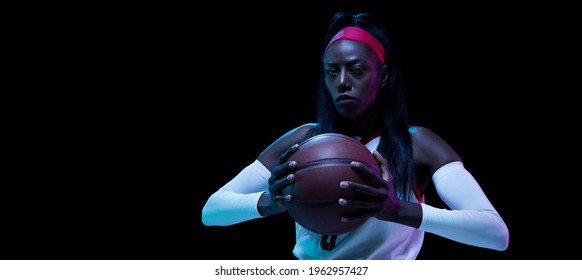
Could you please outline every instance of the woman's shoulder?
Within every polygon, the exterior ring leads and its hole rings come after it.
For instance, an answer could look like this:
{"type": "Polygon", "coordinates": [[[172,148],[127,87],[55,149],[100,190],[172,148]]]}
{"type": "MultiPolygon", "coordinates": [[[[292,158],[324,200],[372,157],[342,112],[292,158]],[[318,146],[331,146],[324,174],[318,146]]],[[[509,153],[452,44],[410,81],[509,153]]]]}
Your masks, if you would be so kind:
{"type": "Polygon", "coordinates": [[[411,134],[412,135],[425,132],[432,132],[431,130],[426,127],[422,126],[414,125],[410,125],[408,130],[411,134]]]}
{"type": "Polygon", "coordinates": [[[270,170],[275,166],[281,154],[295,144],[299,144],[308,138],[309,133],[316,125],[316,123],[307,123],[296,127],[288,131],[282,135],[278,138],[272,143],[259,155],[258,159],[270,170]]]}
{"type": "Polygon", "coordinates": [[[438,144],[434,142],[442,142],[446,144],[446,142],[438,135],[432,130],[426,127],[422,126],[409,126],[409,130],[413,144],[416,144],[432,146],[434,144],[438,144]]]}
{"type": "Polygon", "coordinates": [[[414,156],[415,164],[428,166],[431,171],[433,172],[444,164],[454,161],[461,161],[460,157],[452,147],[440,136],[431,129],[423,126],[410,126],[409,129],[411,135],[412,147],[414,156]]]}
{"type": "Polygon", "coordinates": [[[290,130],[278,138],[273,144],[284,142],[282,143],[294,143],[290,145],[292,145],[296,143],[300,143],[309,138],[310,133],[312,130],[317,124],[315,123],[306,123],[301,125],[290,130]]]}
{"type": "Polygon", "coordinates": [[[287,134],[291,134],[297,136],[304,137],[318,124],[314,123],[306,123],[294,128],[287,133],[287,134]]]}

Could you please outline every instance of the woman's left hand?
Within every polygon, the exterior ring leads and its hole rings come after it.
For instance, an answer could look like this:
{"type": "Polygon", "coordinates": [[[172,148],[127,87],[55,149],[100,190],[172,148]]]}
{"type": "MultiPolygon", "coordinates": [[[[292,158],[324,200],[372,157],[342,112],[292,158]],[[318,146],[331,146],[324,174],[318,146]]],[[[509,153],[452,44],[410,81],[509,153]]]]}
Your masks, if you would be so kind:
{"type": "Polygon", "coordinates": [[[356,200],[352,200],[345,198],[340,198],[338,202],[343,206],[361,209],[363,211],[357,211],[352,215],[342,217],[342,221],[349,221],[374,217],[383,220],[391,221],[394,217],[398,210],[400,205],[400,200],[396,197],[393,184],[393,178],[388,166],[386,159],[377,151],[373,151],[373,155],[380,167],[381,175],[369,167],[359,162],[352,162],[351,166],[357,172],[368,180],[371,184],[367,185],[349,181],[344,181],[340,183],[340,187],[352,191],[362,194],[364,198],[356,200]]]}

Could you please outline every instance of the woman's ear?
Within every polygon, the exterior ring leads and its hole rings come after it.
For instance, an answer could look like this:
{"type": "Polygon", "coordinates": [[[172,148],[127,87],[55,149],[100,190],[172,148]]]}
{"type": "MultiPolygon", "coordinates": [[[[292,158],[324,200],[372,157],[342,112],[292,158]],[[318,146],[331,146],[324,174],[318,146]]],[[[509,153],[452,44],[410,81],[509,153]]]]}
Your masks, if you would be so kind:
{"type": "Polygon", "coordinates": [[[389,68],[387,65],[383,65],[381,71],[381,81],[380,86],[381,88],[385,87],[388,83],[389,73],[389,68]]]}

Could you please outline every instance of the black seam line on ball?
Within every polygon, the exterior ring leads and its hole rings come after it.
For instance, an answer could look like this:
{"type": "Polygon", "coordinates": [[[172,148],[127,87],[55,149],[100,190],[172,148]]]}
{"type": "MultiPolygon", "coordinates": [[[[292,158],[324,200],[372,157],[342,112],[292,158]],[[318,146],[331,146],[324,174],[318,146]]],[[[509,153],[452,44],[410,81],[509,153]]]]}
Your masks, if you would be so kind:
{"type": "Polygon", "coordinates": [[[352,164],[350,163],[354,160],[348,159],[328,159],[330,160],[325,160],[318,162],[311,163],[300,167],[297,169],[299,170],[310,167],[319,165],[336,164],[352,164]]]}
{"type": "Polygon", "coordinates": [[[293,204],[302,204],[306,205],[323,204],[338,204],[338,203],[337,199],[333,200],[319,200],[315,201],[299,200],[292,200],[284,203],[293,204]]]}

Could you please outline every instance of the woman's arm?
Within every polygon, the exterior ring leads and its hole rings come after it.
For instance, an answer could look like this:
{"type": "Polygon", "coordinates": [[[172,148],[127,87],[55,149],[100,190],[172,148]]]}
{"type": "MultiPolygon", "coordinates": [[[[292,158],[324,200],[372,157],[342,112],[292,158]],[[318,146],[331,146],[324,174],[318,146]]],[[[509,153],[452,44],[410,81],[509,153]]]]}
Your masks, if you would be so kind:
{"type": "Polygon", "coordinates": [[[255,161],[246,167],[231,180],[210,196],[202,210],[202,223],[209,226],[226,226],[283,212],[286,210],[279,198],[270,195],[269,188],[276,189],[284,187],[291,182],[285,179],[287,174],[293,170],[294,166],[285,164],[285,155],[291,152],[291,146],[301,142],[313,124],[305,124],[289,131],[266,148],[255,161]]]}
{"type": "Polygon", "coordinates": [[[223,226],[230,225],[262,217],[258,211],[257,205],[260,198],[268,189],[268,180],[270,176],[270,172],[260,161],[256,160],[246,167],[236,176],[230,181],[210,196],[202,210],[202,223],[208,226],[223,226]]]}
{"type": "Polygon", "coordinates": [[[451,209],[439,209],[422,203],[422,222],[419,229],[428,232],[456,241],[471,245],[503,251],[508,247],[509,237],[508,228],[499,214],[490,202],[475,179],[464,167],[461,161],[457,161],[446,164],[436,171],[432,176],[438,195],[451,209]]]}
{"type": "Polygon", "coordinates": [[[412,129],[413,145],[416,164],[426,166],[432,177],[432,181],[439,196],[450,209],[439,209],[426,204],[422,204],[422,220],[419,229],[453,240],[466,244],[503,251],[508,247],[509,234],[508,229],[503,220],[490,202],[477,181],[465,168],[459,156],[443,139],[427,128],[417,127],[412,129]]]}

